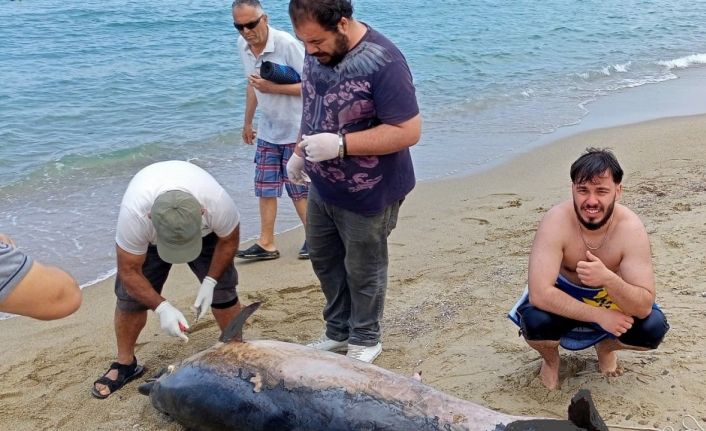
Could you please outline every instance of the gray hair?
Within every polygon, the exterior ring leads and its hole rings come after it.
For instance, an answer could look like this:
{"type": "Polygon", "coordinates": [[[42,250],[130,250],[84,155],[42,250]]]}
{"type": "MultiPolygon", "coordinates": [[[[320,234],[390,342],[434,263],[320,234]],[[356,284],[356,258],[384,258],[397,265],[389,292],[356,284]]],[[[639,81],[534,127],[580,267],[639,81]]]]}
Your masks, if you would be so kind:
{"type": "Polygon", "coordinates": [[[232,4],[232,9],[235,9],[236,7],[245,6],[250,6],[255,8],[262,12],[264,12],[261,4],[259,0],[234,0],[232,4]]]}

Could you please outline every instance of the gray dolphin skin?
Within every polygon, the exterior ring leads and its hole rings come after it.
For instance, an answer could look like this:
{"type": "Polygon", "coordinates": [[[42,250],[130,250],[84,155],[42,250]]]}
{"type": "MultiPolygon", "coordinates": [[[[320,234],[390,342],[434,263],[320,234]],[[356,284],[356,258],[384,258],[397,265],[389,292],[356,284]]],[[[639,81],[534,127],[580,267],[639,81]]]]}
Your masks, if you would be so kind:
{"type": "Polygon", "coordinates": [[[268,340],[239,341],[243,323],[261,303],[254,303],[244,309],[226,329],[216,345],[185,360],[179,366],[171,367],[154,381],[140,386],[140,393],[149,394],[152,405],[187,428],[199,431],[344,430],[365,430],[406,431],[417,430],[520,431],[607,431],[586,390],[576,395],[569,410],[570,421],[506,415],[444,393],[413,379],[399,375],[385,369],[335,353],[320,351],[297,344],[268,340]]]}

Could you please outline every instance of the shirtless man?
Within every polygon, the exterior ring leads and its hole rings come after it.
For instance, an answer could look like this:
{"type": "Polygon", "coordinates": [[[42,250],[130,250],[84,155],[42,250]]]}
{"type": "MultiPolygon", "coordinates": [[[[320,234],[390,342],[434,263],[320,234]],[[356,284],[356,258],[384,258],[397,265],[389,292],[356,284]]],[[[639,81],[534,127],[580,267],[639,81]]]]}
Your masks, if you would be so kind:
{"type": "Polygon", "coordinates": [[[548,211],[541,221],[535,236],[529,260],[528,298],[521,299],[516,310],[521,331],[528,344],[542,355],[540,379],[547,388],[556,389],[559,385],[559,345],[566,346],[563,341],[579,328],[593,333],[593,338],[571,348],[575,350],[595,345],[600,371],[607,376],[619,376],[617,349],[646,350],[655,349],[661,342],[669,327],[663,314],[655,304],[655,286],[649,239],[644,225],[635,213],[618,202],[621,195],[623,170],[610,150],[590,148],[571,165],[572,199],[558,204],[548,211]]]}

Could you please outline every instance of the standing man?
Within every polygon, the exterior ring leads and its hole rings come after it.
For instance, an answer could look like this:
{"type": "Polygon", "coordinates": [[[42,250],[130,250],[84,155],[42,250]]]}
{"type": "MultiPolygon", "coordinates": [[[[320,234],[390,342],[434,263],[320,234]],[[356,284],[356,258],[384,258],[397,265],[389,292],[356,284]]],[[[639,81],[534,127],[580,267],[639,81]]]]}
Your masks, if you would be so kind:
{"type": "MultiPolygon", "coordinates": [[[[301,220],[305,226],[308,187],[303,184],[292,184],[287,175],[286,165],[294,150],[301,116],[301,83],[278,84],[260,77],[259,69],[264,61],[290,67],[301,76],[304,53],[302,46],[289,34],[269,26],[267,17],[258,0],[235,0],[231,6],[235,29],[240,33],[237,43],[247,82],[245,115],[242,136],[244,143],[251,146],[256,139],[255,170],[255,193],[259,200],[261,227],[259,241],[249,248],[238,252],[236,257],[254,260],[277,259],[280,255],[275,244],[274,229],[277,210],[277,198],[281,197],[283,184],[301,220]],[[253,127],[253,119],[258,106],[261,113],[257,133],[253,127]]],[[[308,259],[307,243],[299,250],[299,258],[308,259]]]]}
{"type": "Polygon", "coordinates": [[[623,170],[611,151],[590,148],[572,164],[570,171],[573,198],[555,206],[543,217],[535,236],[529,260],[528,295],[522,297],[509,317],[519,324],[527,343],[542,355],[540,379],[547,388],[556,389],[559,385],[559,344],[574,351],[595,345],[600,371],[607,376],[619,376],[617,349],[645,350],[657,348],[669,328],[664,315],[655,304],[655,287],[649,239],[644,225],[634,212],[617,202],[621,195],[623,170]]]}
{"type": "Polygon", "coordinates": [[[240,310],[236,288],[238,277],[233,261],[239,242],[239,212],[229,195],[213,177],[200,167],[184,161],[166,161],[149,165],[138,172],[129,184],[121,203],[116,234],[117,274],[115,284],[117,300],[114,318],[118,357],[105,374],[94,383],[92,394],[98,398],[106,398],[128,382],[140,376],[144,370],[134,355],[136,341],[145,325],[148,310],[154,310],[159,317],[161,328],[169,335],[182,338],[186,343],[189,326],[183,314],[160,294],[173,263],[187,263],[201,284],[193,305],[197,320],[203,317],[210,306],[221,331],[240,310]]]}
{"type": "Polygon", "coordinates": [[[304,44],[306,51],[302,87],[304,108],[301,124],[302,139],[287,166],[291,181],[303,182],[305,173],[311,178],[306,234],[312,264],[326,298],[323,314],[326,324],[325,336],[309,346],[323,350],[347,350],[347,356],[371,363],[381,352],[380,327],[386,293],[388,260],[387,237],[396,225],[400,204],[416,184],[409,148],[418,142],[421,132],[421,121],[411,74],[404,57],[394,44],[376,30],[352,17],[353,9],[350,0],[290,0],[289,11],[295,33],[304,44]]]}
{"type": "Polygon", "coordinates": [[[0,312],[18,314],[42,320],[52,320],[68,316],[78,309],[82,301],[80,288],[71,275],[58,268],[44,265],[36,261],[16,247],[14,241],[9,237],[0,232],[0,312]]]}

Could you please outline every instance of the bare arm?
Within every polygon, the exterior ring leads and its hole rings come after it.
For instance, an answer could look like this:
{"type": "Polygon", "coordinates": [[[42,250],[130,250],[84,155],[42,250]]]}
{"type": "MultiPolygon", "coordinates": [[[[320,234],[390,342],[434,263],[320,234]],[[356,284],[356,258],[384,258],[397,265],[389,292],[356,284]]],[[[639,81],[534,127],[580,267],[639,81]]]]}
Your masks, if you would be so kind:
{"type": "Polygon", "coordinates": [[[82,300],[80,288],[71,275],[58,268],[44,265],[35,261],[29,271],[23,279],[7,297],[0,304],[0,311],[22,315],[42,320],[51,320],[60,318],[70,315],[78,309],[82,300]]]}
{"type": "Polygon", "coordinates": [[[545,311],[573,319],[586,322],[595,322],[596,308],[583,303],[576,300],[561,290],[555,287],[555,283],[561,268],[564,250],[561,232],[564,230],[562,215],[556,206],[547,213],[541,222],[535,235],[529,259],[529,298],[532,305],[545,311]]]}
{"type": "Polygon", "coordinates": [[[14,247],[15,245],[14,241],[8,236],[4,234],[0,233],[0,242],[2,242],[9,245],[14,247]]]}
{"type": "Polygon", "coordinates": [[[144,275],[142,271],[142,267],[145,261],[146,255],[136,255],[128,252],[116,245],[118,274],[127,292],[135,299],[144,305],[153,310],[161,303],[166,300],[154,290],[151,284],[144,275]]]}
{"type": "Polygon", "coordinates": [[[597,287],[604,287],[609,295],[625,314],[642,318],[647,317],[651,312],[652,305],[655,300],[655,292],[654,277],[649,240],[645,228],[636,216],[632,216],[630,222],[625,222],[624,230],[621,236],[625,237],[620,242],[626,245],[622,253],[618,274],[607,268],[599,258],[587,251],[586,261],[578,262],[577,273],[584,284],[597,287]]]}
{"type": "Polygon", "coordinates": [[[418,113],[416,116],[398,125],[381,124],[370,129],[346,134],[346,149],[347,155],[355,155],[362,156],[391,154],[414,145],[419,141],[421,134],[421,117],[418,113]]]}
{"type": "Polygon", "coordinates": [[[255,74],[251,74],[248,79],[250,86],[263,93],[279,94],[293,96],[301,96],[301,83],[283,84],[278,84],[262,78],[255,74]]]}
{"type": "Polygon", "coordinates": [[[239,225],[237,225],[231,233],[224,237],[219,237],[215,247],[209,270],[207,275],[215,280],[219,280],[219,279],[225,270],[233,261],[237,250],[239,246],[239,225]]]}
{"type": "Polygon", "coordinates": [[[536,307],[548,312],[580,321],[596,323],[608,332],[616,336],[620,336],[630,329],[633,323],[632,317],[616,310],[611,310],[599,307],[594,307],[577,300],[554,286],[561,267],[564,255],[564,240],[561,232],[570,232],[570,228],[566,224],[568,219],[556,206],[546,214],[541,222],[535,237],[530,256],[529,273],[529,290],[530,302],[536,307]]]}
{"type": "Polygon", "coordinates": [[[244,117],[244,121],[242,133],[242,139],[245,144],[252,145],[256,137],[256,133],[253,129],[253,122],[257,104],[257,99],[253,87],[249,84],[246,85],[246,103],[244,117]]]}

